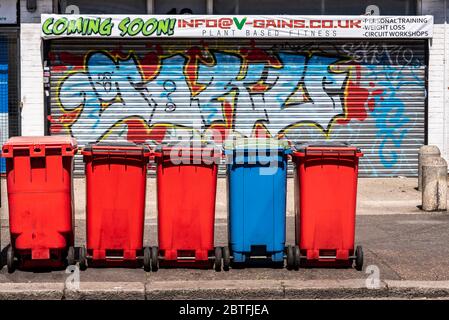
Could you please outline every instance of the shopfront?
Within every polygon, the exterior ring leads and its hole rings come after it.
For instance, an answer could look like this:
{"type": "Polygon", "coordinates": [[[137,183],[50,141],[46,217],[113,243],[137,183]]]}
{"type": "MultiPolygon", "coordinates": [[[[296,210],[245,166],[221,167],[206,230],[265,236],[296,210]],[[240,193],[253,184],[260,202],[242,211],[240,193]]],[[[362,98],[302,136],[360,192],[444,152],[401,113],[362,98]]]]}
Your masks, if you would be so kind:
{"type": "MultiPolygon", "coordinates": [[[[177,15],[153,16],[147,15],[42,15],[41,24],[47,70],[44,74],[48,133],[54,135],[73,135],[81,145],[98,140],[125,140],[152,144],[189,138],[211,140],[220,143],[230,135],[285,137],[295,142],[312,141],[345,141],[362,148],[365,155],[361,162],[361,176],[412,176],[417,174],[417,151],[426,141],[428,42],[432,36],[433,16],[335,16],[177,15]]],[[[77,158],[76,169],[82,173],[82,160],[77,158]]]]}
{"type": "MultiPolygon", "coordinates": [[[[0,146],[12,135],[17,135],[19,130],[18,86],[18,58],[19,54],[18,47],[18,35],[17,0],[6,0],[0,2],[0,146]]],[[[4,159],[0,159],[0,173],[5,172],[5,163],[4,159]]]]}

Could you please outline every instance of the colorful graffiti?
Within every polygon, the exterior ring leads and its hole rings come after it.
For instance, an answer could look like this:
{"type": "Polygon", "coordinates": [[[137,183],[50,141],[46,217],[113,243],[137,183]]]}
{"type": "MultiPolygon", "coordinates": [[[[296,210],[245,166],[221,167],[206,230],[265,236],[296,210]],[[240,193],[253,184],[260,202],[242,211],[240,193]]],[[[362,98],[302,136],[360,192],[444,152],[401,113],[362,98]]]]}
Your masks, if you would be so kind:
{"type": "Polygon", "coordinates": [[[222,142],[230,135],[287,137],[294,140],[343,140],[372,146],[383,167],[390,169],[401,163],[401,147],[411,127],[421,116],[407,110],[407,92],[411,92],[423,106],[425,92],[422,62],[412,49],[368,43],[344,43],[337,45],[278,43],[274,45],[258,45],[253,41],[239,46],[216,43],[210,44],[202,42],[182,45],[166,43],[147,44],[145,48],[140,50],[121,47],[103,50],[93,48],[85,53],[51,52],[50,57],[52,68],[52,83],[56,88],[53,97],[54,110],[49,118],[52,134],[70,134],[83,143],[108,139],[122,139],[153,144],[193,136],[222,142]]]}

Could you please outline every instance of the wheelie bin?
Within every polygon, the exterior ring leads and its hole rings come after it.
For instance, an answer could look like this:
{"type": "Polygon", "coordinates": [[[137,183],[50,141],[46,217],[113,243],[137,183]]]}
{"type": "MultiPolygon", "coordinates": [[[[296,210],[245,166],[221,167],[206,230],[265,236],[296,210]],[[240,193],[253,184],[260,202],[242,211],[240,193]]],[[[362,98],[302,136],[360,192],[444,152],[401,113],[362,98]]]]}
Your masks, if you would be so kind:
{"type": "Polygon", "coordinates": [[[292,156],[295,167],[295,199],[296,221],[296,246],[287,246],[287,267],[296,269],[300,266],[344,266],[348,267],[354,264],[357,270],[361,270],[363,265],[363,251],[361,246],[355,247],[355,222],[358,170],[359,158],[364,156],[359,148],[345,144],[331,143],[307,144],[299,144],[295,146],[292,156]]]}
{"type": "Polygon", "coordinates": [[[223,266],[226,271],[232,259],[232,263],[244,263],[254,259],[261,258],[270,260],[276,264],[284,264],[284,258],[286,234],[285,232],[286,206],[287,160],[291,150],[287,141],[273,139],[241,138],[224,144],[224,150],[227,161],[228,215],[228,228],[229,250],[226,246],[223,250],[223,266]]]}
{"type": "Polygon", "coordinates": [[[10,237],[11,241],[7,251],[7,267],[9,272],[13,272],[16,266],[23,269],[36,268],[61,268],[69,264],[74,264],[74,215],[72,178],[73,158],[77,151],[77,142],[73,138],[58,136],[30,136],[28,137],[13,137],[4,144],[2,150],[2,157],[6,158],[6,169],[9,210],[10,237]]]}
{"type": "Polygon", "coordinates": [[[82,151],[85,164],[86,184],[86,239],[87,247],[81,247],[79,253],[79,263],[80,269],[84,270],[89,266],[99,267],[110,266],[139,267],[143,265],[145,270],[149,272],[151,265],[151,253],[150,248],[143,248],[143,239],[147,169],[151,154],[149,146],[135,144],[130,142],[100,142],[88,144],[82,151]]]}
{"type": "Polygon", "coordinates": [[[220,271],[222,267],[222,247],[214,247],[214,229],[217,171],[221,156],[221,150],[213,145],[207,144],[187,144],[183,145],[163,144],[156,148],[154,154],[156,165],[157,193],[158,223],[158,241],[159,247],[152,247],[152,270],[156,270],[160,266],[174,266],[206,268],[214,266],[216,271],[220,271]]]}

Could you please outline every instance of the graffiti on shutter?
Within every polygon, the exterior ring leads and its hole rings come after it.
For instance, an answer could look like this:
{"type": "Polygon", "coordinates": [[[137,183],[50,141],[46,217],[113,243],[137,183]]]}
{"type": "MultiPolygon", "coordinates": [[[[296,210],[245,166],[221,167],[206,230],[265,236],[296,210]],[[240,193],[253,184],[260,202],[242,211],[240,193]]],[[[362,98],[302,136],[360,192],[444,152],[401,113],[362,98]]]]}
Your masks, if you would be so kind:
{"type": "Polygon", "coordinates": [[[136,142],[146,142],[153,145],[163,141],[193,138],[210,139],[220,143],[230,135],[286,137],[295,141],[322,140],[348,141],[362,148],[366,155],[362,162],[362,173],[369,175],[414,175],[416,170],[416,149],[424,142],[425,74],[424,47],[421,42],[403,43],[354,41],[330,43],[310,42],[256,42],[252,41],[228,42],[213,41],[174,43],[160,41],[137,49],[130,45],[67,44],[52,45],[54,49],[50,52],[52,76],[52,113],[49,117],[52,134],[69,134],[78,139],[81,145],[91,141],[124,139],[136,142]]]}

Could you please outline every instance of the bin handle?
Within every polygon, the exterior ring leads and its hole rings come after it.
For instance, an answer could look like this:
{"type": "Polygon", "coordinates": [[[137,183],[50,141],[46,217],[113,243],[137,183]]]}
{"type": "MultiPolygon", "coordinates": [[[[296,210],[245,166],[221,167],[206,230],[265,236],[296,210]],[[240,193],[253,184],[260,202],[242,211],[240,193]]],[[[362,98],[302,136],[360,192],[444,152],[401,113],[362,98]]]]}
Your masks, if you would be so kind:
{"type": "Polygon", "coordinates": [[[64,145],[66,146],[62,146],[61,154],[64,156],[73,156],[77,153],[78,149],[78,147],[76,146],[70,146],[64,145]]]}

